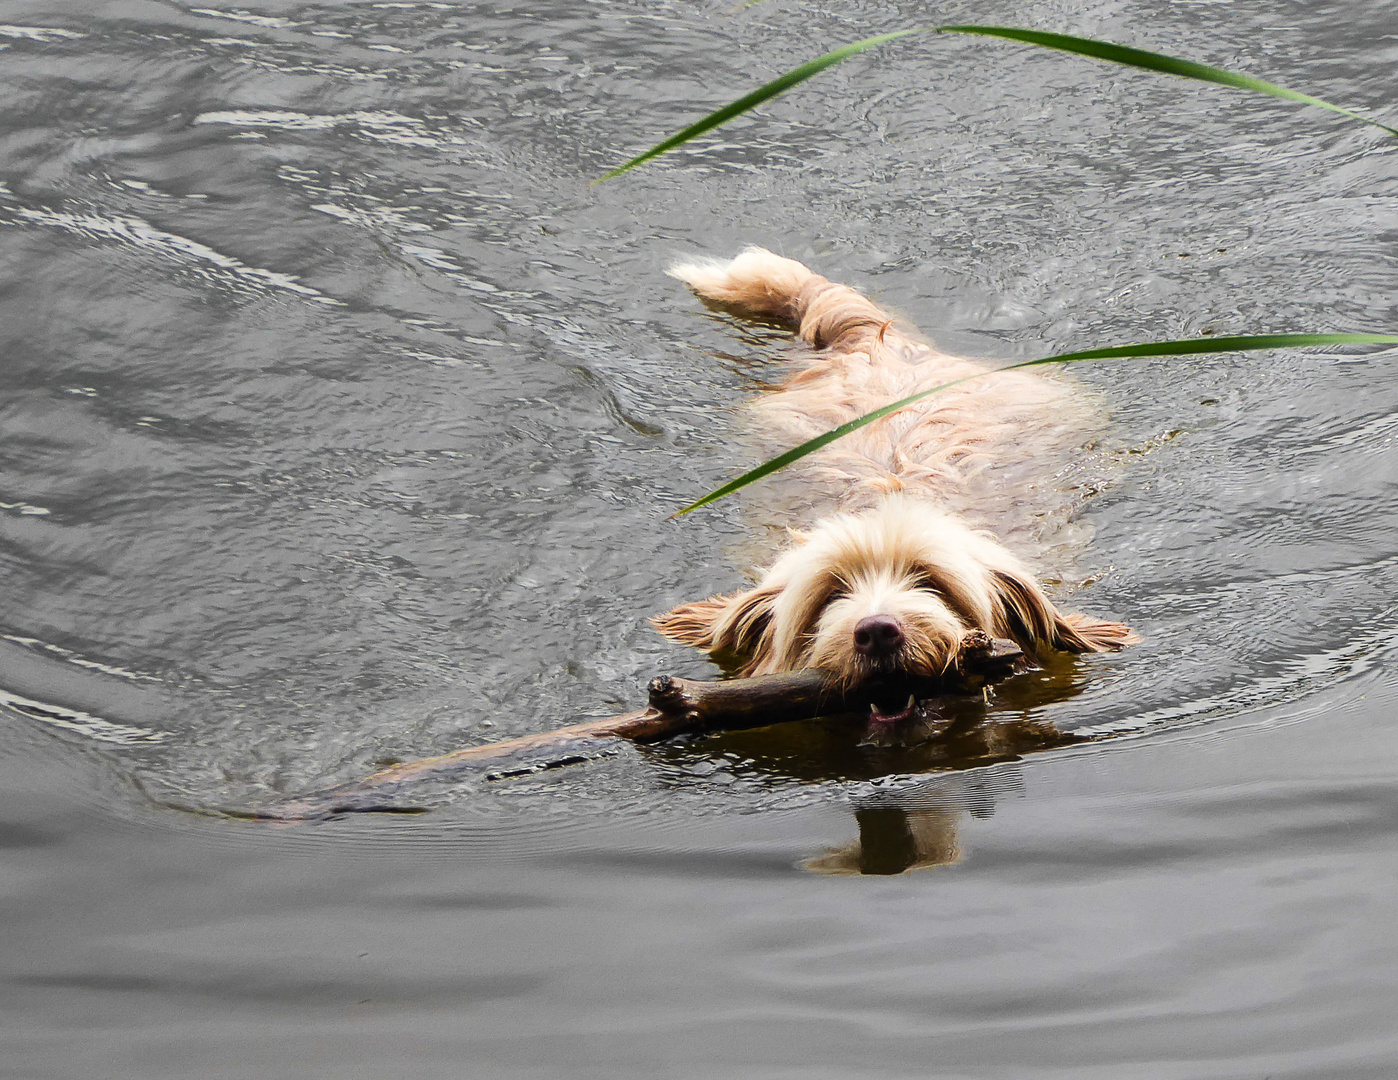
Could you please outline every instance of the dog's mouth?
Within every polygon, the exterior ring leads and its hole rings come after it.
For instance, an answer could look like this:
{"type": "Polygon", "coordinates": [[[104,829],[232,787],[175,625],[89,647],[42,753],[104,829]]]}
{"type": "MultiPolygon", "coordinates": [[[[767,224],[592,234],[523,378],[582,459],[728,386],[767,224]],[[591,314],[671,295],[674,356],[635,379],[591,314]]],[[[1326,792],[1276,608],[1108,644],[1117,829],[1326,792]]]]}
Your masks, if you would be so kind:
{"type": "Polygon", "coordinates": [[[882,747],[912,747],[928,741],[940,735],[946,729],[946,723],[929,701],[918,701],[914,695],[909,695],[900,708],[887,703],[871,703],[861,746],[882,747]]]}
{"type": "Polygon", "coordinates": [[[913,718],[919,709],[914,695],[909,694],[905,703],[902,708],[894,708],[884,707],[889,710],[881,709],[877,701],[870,704],[869,722],[872,728],[876,726],[891,727],[913,718]]]}

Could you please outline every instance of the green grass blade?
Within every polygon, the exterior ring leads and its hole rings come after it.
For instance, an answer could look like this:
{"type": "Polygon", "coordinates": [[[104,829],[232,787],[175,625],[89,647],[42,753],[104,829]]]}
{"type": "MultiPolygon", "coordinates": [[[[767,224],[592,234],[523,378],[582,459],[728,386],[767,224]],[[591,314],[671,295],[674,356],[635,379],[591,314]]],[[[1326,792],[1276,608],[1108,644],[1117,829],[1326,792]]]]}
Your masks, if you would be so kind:
{"type": "Polygon", "coordinates": [[[703,118],[600,177],[595,183],[611,179],[639,165],[715,128],[773,98],[824,70],[854,55],[886,43],[922,31],[910,29],[875,36],[847,45],[800,65],[754,91],[703,118]]]}
{"type": "Polygon", "coordinates": [[[718,127],[851,56],[902,37],[919,33],[949,33],[990,36],[1072,53],[1120,64],[1262,93],[1319,107],[1379,128],[1398,137],[1398,130],[1340,106],[1251,76],[1161,54],[1098,40],[1012,27],[966,24],[909,29],[871,37],[832,51],[796,67],[745,96],[712,113],[633,158],[593,182],[606,181],[718,127]]]}
{"type": "Polygon", "coordinates": [[[1312,96],[1243,74],[1166,55],[1092,39],[1011,27],[980,25],[947,25],[934,28],[936,32],[992,36],[1099,59],[1115,63],[1257,92],[1322,108],[1380,128],[1398,137],[1398,130],[1357,113],[1312,96]]]}
{"type": "Polygon", "coordinates": [[[1367,333],[1285,333],[1280,334],[1225,336],[1143,343],[1086,350],[1025,361],[963,377],[892,402],[803,443],[757,466],[674,513],[671,517],[680,517],[737,491],[867,425],[949,388],[995,373],[1044,365],[1115,359],[1176,356],[1212,353],[1350,344],[1377,344],[1398,345],[1398,335],[1367,333]]]}

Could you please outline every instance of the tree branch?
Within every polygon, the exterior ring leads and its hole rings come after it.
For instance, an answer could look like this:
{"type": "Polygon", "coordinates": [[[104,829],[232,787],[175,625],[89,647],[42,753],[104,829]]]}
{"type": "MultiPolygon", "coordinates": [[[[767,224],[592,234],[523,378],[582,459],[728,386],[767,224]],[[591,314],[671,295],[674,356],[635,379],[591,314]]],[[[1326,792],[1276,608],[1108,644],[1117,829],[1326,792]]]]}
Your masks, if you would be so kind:
{"type": "Polygon", "coordinates": [[[551,748],[559,753],[543,765],[567,764],[584,759],[578,752],[590,741],[617,737],[644,745],[684,734],[746,729],[828,715],[867,711],[871,703],[910,693],[920,700],[977,691],[990,682],[1011,675],[1025,658],[1015,643],[974,634],[967,639],[955,669],[941,677],[904,676],[884,681],[870,681],[845,690],[831,685],[825,672],[812,670],[714,682],[660,676],[650,682],[647,709],[541,733],[454,751],[444,755],[396,764],[363,777],[255,811],[237,812],[237,816],[279,821],[312,820],[352,812],[424,812],[422,807],[394,806],[389,800],[408,791],[415,782],[452,777],[479,765],[551,748]]]}

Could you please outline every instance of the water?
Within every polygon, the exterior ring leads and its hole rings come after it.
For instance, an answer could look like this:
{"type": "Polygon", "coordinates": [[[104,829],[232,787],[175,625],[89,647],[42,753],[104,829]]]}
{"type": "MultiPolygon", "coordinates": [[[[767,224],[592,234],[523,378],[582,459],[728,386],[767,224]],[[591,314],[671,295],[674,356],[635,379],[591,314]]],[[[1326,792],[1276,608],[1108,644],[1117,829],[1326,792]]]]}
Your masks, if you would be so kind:
{"type": "Polygon", "coordinates": [[[1076,368],[1112,419],[1096,437],[1112,478],[1079,515],[1078,604],[1141,629],[1143,646],[1003,686],[977,735],[912,754],[856,749],[838,725],[801,725],[615,755],[505,782],[476,776],[421,792],[430,814],[275,829],[167,808],[246,808],[361,775],[385,759],[417,757],[633,708],[651,674],[711,671],[649,630],[645,616],[733,584],[753,536],[736,502],[672,524],[664,514],[751,462],[732,411],[785,354],[782,334],[709,314],[659,271],[671,257],[764,243],[873,292],[954,351],[1005,358],[1194,333],[1395,327],[1398,151],[1381,133],[1317,111],[993,42],[919,39],[848,63],[691,151],[596,188],[586,181],[743,89],[837,43],[936,17],[1093,34],[1246,70],[1385,118],[1398,37],[1385,5],[901,3],[244,4],[0,2],[0,582],[0,834],[5,872],[0,1076],[765,1077],[1386,1078],[1395,1072],[1393,681],[1398,388],[1389,357],[1284,353],[1076,368]],[[1061,732],[1103,739],[1050,749],[1061,732]]]}

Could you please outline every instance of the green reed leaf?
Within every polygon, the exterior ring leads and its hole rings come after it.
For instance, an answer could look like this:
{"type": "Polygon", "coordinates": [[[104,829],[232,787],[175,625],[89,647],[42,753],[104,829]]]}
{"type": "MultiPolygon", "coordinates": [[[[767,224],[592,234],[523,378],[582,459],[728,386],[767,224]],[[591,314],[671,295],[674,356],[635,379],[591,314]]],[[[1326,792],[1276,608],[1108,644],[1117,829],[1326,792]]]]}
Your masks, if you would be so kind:
{"type": "Polygon", "coordinates": [[[997,37],[1121,64],[1252,91],[1319,107],[1379,128],[1398,137],[1398,129],[1309,95],[1250,76],[1174,57],[1098,40],[1014,27],[968,24],[909,29],[871,37],[832,51],[803,64],[707,116],[600,177],[594,183],[608,180],[714,129],[850,57],[899,38],[921,33],[962,34],[997,37]]]}
{"type": "Polygon", "coordinates": [[[910,29],[874,36],[842,47],[798,66],[752,92],[703,118],[600,177],[594,183],[611,179],[633,168],[723,124],[773,98],[824,70],[852,56],[883,44],[922,31],[910,29]]]}
{"type": "Polygon", "coordinates": [[[807,441],[755,467],[672,514],[673,519],[727,496],[793,463],[857,430],[947,389],[991,374],[1045,365],[1101,360],[1173,356],[1348,344],[1377,344],[1398,345],[1398,335],[1367,333],[1285,333],[1279,334],[1226,336],[1153,342],[1086,350],[1035,359],[988,370],[947,382],[890,403],[807,441]]]}
{"type": "Polygon", "coordinates": [[[930,29],[940,33],[954,33],[996,37],[1099,59],[1110,62],[1257,92],[1322,108],[1379,128],[1398,137],[1398,129],[1312,96],[1243,74],[1166,55],[1098,40],[1013,27],[978,25],[947,25],[930,29]]]}

